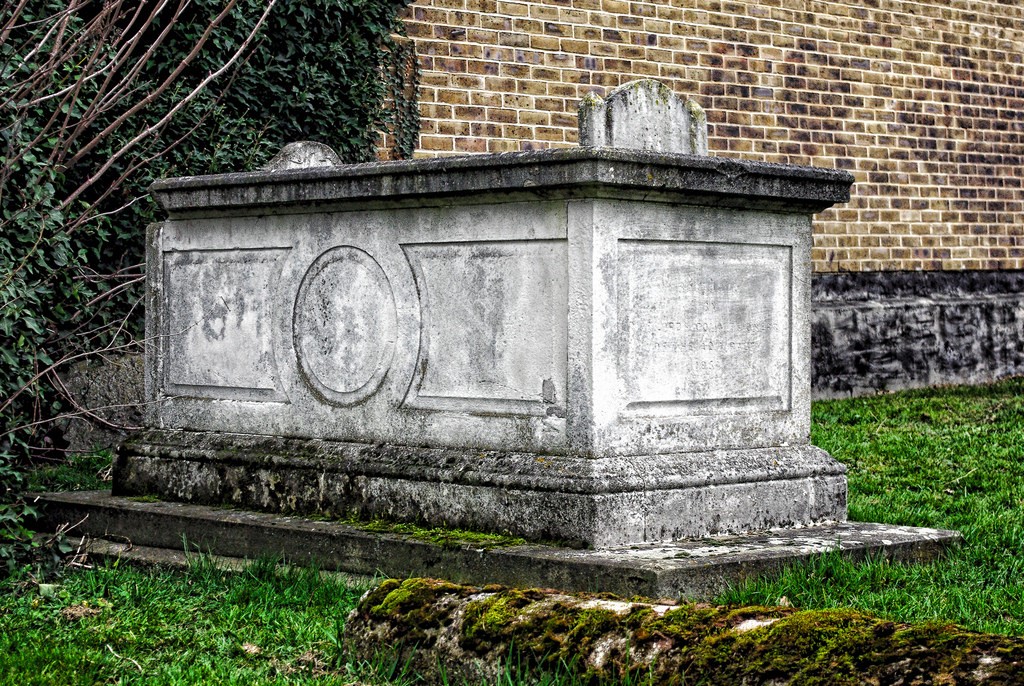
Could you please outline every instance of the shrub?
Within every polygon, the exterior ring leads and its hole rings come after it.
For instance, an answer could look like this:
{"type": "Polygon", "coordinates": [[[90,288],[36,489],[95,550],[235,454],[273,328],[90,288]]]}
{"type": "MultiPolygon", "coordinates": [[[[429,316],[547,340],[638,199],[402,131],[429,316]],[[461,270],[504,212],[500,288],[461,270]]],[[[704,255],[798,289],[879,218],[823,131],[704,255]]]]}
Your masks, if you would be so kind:
{"type": "MultiPolygon", "coordinates": [[[[62,367],[78,359],[135,348],[142,321],[138,306],[143,277],[144,227],[158,217],[145,189],[154,178],[253,169],[289,141],[316,140],[331,146],[347,161],[370,160],[383,131],[392,131],[398,157],[410,154],[416,133],[415,77],[410,50],[392,36],[401,29],[396,12],[406,2],[380,0],[17,0],[0,7],[0,381],[0,502],[10,503],[26,461],[61,450],[60,435],[52,430],[52,420],[63,413],[84,412],[62,388],[62,367]]],[[[21,517],[0,518],[0,536],[20,536],[21,517]]]]}

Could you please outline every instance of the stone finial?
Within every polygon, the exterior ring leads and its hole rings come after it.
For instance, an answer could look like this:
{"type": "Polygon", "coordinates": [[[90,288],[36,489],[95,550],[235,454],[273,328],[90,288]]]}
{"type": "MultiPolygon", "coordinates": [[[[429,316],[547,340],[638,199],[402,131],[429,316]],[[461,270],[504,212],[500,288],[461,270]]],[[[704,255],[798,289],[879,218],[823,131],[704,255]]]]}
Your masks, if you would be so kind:
{"type": "Polygon", "coordinates": [[[707,123],[704,111],[695,101],[679,97],[663,84],[650,78],[625,84],[615,89],[604,99],[594,93],[586,94],[579,105],[579,145],[591,147],[611,147],[650,150],[659,152],[707,155],[707,123]]]}
{"type": "Polygon", "coordinates": [[[343,161],[332,148],[324,144],[312,141],[300,141],[287,144],[278,154],[261,168],[265,171],[276,171],[293,169],[321,167],[341,165],[343,161]]]}

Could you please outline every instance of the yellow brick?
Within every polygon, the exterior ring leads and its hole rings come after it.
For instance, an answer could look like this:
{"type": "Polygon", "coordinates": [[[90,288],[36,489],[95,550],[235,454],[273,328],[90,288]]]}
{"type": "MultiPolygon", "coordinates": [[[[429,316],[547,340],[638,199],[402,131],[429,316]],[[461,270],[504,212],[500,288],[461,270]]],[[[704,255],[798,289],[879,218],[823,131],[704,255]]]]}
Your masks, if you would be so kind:
{"type": "Polygon", "coordinates": [[[501,15],[522,16],[529,16],[529,6],[523,3],[507,2],[498,1],[497,4],[497,13],[501,15]]]}

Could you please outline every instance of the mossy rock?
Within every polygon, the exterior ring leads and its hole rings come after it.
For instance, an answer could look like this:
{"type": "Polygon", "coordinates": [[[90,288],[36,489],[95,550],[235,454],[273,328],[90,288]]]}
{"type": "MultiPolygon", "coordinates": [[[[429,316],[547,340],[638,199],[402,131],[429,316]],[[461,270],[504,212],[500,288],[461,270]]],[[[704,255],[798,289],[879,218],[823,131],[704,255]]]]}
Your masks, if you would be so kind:
{"type": "Polygon", "coordinates": [[[1024,684],[1024,639],[973,633],[945,623],[899,624],[849,609],[799,611],[790,607],[728,607],[699,604],[673,605],[619,600],[604,594],[570,594],[534,589],[475,588],[429,579],[389,580],[366,595],[346,623],[346,643],[354,656],[371,661],[385,645],[429,683],[494,682],[506,675],[505,661],[511,656],[519,679],[536,679],[543,673],[571,672],[574,680],[584,683],[723,684],[1024,684]]]}
{"type": "Polygon", "coordinates": [[[435,633],[448,621],[450,613],[444,608],[452,609],[456,601],[472,592],[469,588],[434,579],[411,578],[404,581],[387,580],[364,595],[355,613],[361,613],[367,623],[391,627],[392,640],[388,643],[418,643],[435,633]]]}

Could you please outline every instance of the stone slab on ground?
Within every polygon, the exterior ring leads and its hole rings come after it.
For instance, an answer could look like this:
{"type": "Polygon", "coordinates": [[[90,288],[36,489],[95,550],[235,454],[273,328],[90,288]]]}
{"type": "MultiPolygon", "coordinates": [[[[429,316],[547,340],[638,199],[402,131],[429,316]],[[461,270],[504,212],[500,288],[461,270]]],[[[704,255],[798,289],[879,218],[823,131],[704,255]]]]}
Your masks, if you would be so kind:
{"type": "Polygon", "coordinates": [[[785,566],[833,550],[857,559],[876,554],[902,563],[933,560],[962,537],[954,531],[851,522],[814,527],[597,550],[582,550],[532,544],[485,549],[468,545],[441,545],[398,534],[368,532],[342,523],[171,502],[142,502],[97,491],[38,495],[44,514],[42,525],[52,529],[66,522],[80,522],[74,534],[125,541],[133,545],[181,550],[185,547],[228,557],[255,558],[272,554],[292,563],[314,563],[325,569],[353,574],[398,577],[423,576],[445,578],[458,583],[551,588],[573,591],[603,591],[626,596],[706,598],[747,577],[777,573],[785,566]]]}
{"type": "MultiPolygon", "coordinates": [[[[183,547],[176,549],[138,545],[126,540],[111,540],[89,536],[80,536],[70,535],[69,540],[87,559],[88,565],[98,562],[127,563],[136,567],[169,569],[185,571],[201,553],[187,550],[183,547]]],[[[217,568],[230,571],[243,571],[250,562],[244,558],[203,554],[203,556],[217,568]]]]}
{"type": "MultiPolygon", "coordinates": [[[[135,567],[166,569],[181,571],[187,570],[200,555],[217,569],[235,572],[242,572],[252,563],[251,559],[202,553],[193,550],[177,549],[137,545],[125,540],[110,540],[88,536],[69,535],[68,539],[80,554],[84,555],[85,564],[108,563],[129,564],[135,567]]],[[[351,586],[362,586],[368,588],[381,581],[378,577],[331,571],[321,571],[321,575],[340,579],[351,586]]]]}

